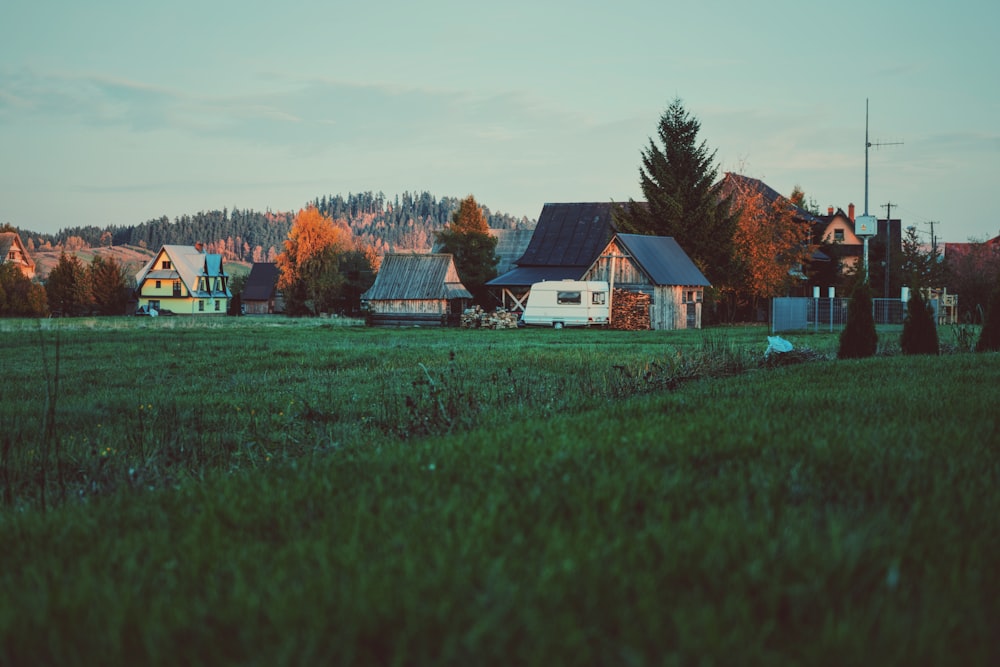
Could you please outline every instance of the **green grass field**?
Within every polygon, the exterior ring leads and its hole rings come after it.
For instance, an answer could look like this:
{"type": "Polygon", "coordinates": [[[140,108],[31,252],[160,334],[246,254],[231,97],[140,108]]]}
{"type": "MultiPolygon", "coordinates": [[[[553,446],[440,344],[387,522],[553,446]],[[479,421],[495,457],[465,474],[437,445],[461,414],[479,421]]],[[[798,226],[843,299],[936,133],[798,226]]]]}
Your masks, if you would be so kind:
{"type": "MultiPolygon", "coordinates": [[[[339,320],[133,318],[0,323],[4,344],[0,393],[0,664],[447,664],[451,665],[1000,664],[1000,418],[1000,355],[967,353],[917,358],[887,354],[867,360],[835,361],[836,335],[789,335],[805,363],[762,364],[768,331],[756,326],[691,332],[379,330],[339,320]]],[[[887,331],[879,346],[890,354],[897,332],[887,331]]]]}

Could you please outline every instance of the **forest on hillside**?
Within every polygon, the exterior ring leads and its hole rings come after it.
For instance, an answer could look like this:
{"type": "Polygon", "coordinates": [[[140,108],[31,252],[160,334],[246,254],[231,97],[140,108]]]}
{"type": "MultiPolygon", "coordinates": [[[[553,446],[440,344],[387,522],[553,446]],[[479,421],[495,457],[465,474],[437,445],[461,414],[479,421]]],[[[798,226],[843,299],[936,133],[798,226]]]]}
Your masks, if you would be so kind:
{"type": "MultiPolygon", "coordinates": [[[[209,251],[223,254],[229,259],[249,262],[274,260],[289,232],[296,212],[263,212],[233,207],[180,216],[172,220],[165,216],[133,225],[89,226],[67,227],[52,235],[21,229],[20,234],[29,251],[60,248],[70,251],[91,247],[128,245],[154,249],[166,244],[192,244],[201,240],[209,251]]],[[[383,193],[368,192],[343,195],[323,195],[308,203],[336,221],[345,221],[358,241],[374,248],[380,254],[391,251],[429,249],[434,241],[434,234],[447,224],[461,201],[455,197],[436,197],[427,192],[415,193],[405,192],[390,199],[383,193]]],[[[491,229],[528,229],[534,227],[535,220],[493,212],[483,206],[491,229]]]]}

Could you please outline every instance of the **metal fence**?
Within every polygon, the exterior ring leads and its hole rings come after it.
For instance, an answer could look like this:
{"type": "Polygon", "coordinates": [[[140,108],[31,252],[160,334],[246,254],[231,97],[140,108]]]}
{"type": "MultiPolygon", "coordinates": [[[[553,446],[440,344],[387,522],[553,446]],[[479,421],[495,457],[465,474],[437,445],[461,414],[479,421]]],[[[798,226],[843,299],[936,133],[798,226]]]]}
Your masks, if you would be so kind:
{"type": "MultiPolygon", "coordinates": [[[[838,330],[846,324],[848,307],[850,302],[849,298],[829,298],[785,297],[772,299],[771,318],[771,332],[776,333],[781,331],[798,330],[831,331],[838,330]]],[[[902,324],[905,311],[905,304],[901,299],[873,299],[873,316],[876,324],[902,324]]]]}

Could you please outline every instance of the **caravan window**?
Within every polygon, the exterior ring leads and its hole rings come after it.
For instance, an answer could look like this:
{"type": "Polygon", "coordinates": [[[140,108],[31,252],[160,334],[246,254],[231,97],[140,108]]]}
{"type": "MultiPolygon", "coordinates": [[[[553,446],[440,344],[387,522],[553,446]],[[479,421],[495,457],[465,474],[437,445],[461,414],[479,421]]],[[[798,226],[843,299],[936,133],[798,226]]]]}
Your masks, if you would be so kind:
{"type": "Polygon", "coordinates": [[[604,305],[606,302],[606,292],[593,292],[592,295],[592,305],[604,305]]]}
{"type": "Polygon", "coordinates": [[[577,291],[559,291],[557,294],[557,304],[581,304],[581,292],[577,291]]]}

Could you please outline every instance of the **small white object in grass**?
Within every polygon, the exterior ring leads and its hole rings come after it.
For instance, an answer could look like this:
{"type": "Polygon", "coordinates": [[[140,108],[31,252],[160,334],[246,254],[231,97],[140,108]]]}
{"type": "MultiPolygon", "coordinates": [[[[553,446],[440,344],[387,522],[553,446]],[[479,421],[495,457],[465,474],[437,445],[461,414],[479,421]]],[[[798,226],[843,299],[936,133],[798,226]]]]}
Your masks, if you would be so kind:
{"type": "Polygon", "coordinates": [[[768,336],[768,347],[765,353],[765,358],[767,358],[773,353],[783,353],[793,351],[793,345],[788,341],[778,336],[768,336]]]}

